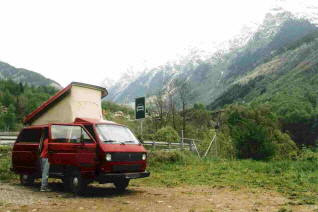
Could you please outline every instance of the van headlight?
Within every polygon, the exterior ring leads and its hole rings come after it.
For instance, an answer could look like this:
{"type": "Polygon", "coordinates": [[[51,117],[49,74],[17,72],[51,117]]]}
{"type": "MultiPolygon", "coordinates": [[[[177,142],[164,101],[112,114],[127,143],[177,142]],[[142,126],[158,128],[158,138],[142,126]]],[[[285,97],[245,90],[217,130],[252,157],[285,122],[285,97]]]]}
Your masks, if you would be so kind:
{"type": "Polygon", "coordinates": [[[146,153],[143,153],[142,156],[142,160],[146,160],[147,156],[146,153]]]}
{"type": "Polygon", "coordinates": [[[107,153],[105,158],[107,162],[108,161],[111,161],[112,159],[112,155],[109,153],[107,153]]]}

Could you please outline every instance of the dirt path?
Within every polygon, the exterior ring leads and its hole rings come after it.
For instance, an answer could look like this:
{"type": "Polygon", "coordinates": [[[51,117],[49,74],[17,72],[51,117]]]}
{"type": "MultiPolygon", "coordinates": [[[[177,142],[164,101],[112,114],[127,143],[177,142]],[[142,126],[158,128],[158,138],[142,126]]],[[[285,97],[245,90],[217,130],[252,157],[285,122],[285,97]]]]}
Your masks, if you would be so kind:
{"type": "Polygon", "coordinates": [[[290,211],[318,211],[318,206],[312,205],[294,205],[290,203],[290,200],[275,192],[263,190],[249,190],[245,189],[235,190],[228,188],[215,188],[198,186],[192,187],[180,187],[174,188],[152,187],[139,186],[135,184],[129,187],[127,191],[121,194],[116,192],[112,186],[102,185],[93,185],[89,187],[85,196],[81,197],[75,197],[63,191],[63,187],[61,183],[52,183],[53,188],[53,192],[44,193],[38,191],[39,185],[37,184],[32,187],[24,187],[17,184],[0,184],[0,211],[11,211],[27,211],[36,212],[43,211],[47,212],[66,211],[154,211],[219,211],[223,212],[228,211],[290,211]]]}

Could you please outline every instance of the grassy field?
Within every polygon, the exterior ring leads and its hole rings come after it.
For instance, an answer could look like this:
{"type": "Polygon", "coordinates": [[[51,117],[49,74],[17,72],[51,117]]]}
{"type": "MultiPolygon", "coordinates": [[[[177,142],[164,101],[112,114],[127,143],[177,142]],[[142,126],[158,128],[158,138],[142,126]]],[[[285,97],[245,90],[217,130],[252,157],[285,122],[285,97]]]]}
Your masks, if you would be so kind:
{"type": "Polygon", "coordinates": [[[221,187],[226,186],[234,189],[247,188],[260,188],[278,191],[282,193],[292,200],[297,204],[314,204],[318,202],[318,160],[310,158],[292,161],[272,161],[266,162],[250,160],[219,160],[210,158],[201,160],[193,155],[187,155],[176,152],[169,153],[157,152],[152,155],[150,159],[150,166],[149,168],[152,173],[151,178],[146,178],[139,181],[142,184],[172,187],[186,185],[198,185],[217,186],[221,187]]]}
{"type": "MultiPolygon", "coordinates": [[[[149,169],[151,172],[151,177],[137,180],[132,183],[136,184],[150,186],[175,187],[186,185],[197,185],[217,187],[229,187],[233,189],[248,188],[259,188],[277,191],[283,194],[291,200],[292,204],[316,204],[318,201],[318,161],[316,157],[307,157],[292,161],[270,161],[266,162],[250,160],[222,160],[209,158],[202,160],[197,158],[196,156],[189,152],[182,153],[178,152],[168,152],[158,151],[150,153],[149,160],[149,169]]],[[[11,164],[11,160],[10,147],[0,147],[0,181],[5,182],[16,181],[18,177],[9,171],[11,164]]]]}

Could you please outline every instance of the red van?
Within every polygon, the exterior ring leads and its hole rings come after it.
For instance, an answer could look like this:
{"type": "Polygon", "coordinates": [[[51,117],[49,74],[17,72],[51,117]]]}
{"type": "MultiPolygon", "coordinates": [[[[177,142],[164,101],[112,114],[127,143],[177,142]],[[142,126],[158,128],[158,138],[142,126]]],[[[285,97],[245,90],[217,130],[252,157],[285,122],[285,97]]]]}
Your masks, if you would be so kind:
{"type": "Polygon", "coordinates": [[[12,170],[16,173],[20,175],[21,184],[26,185],[33,184],[34,180],[41,177],[41,173],[39,161],[39,150],[41,142],[46,138],[50,139],[48,145],[50,168],[49,177],[58,178],[62,180],[66,188],[76,194],[83,193],[88,183],[95,181],[102,183],[114,183],[115,187],[121,191],[125,190],[129,183],[130,179],[147,177],[151,174],[146,171],[147,157],[147,151],[130,130],[125,126],[113,122],[105,121],[101,122],[78,118],[73,123],[65,124],[58,124],[36,125],[24,128],[20,133],[14,145],[12,155],[12,170]]]}

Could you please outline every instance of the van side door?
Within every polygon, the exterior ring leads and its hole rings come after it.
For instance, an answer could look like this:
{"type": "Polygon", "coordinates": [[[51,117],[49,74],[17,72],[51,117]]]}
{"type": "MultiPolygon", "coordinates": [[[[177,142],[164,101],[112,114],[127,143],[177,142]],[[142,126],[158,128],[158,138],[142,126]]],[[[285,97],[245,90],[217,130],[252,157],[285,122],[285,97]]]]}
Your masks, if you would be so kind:
{"type": "Polygon", "coordinates": [[[96,143],[92,136],[87,132],[85,128],[81,126],[81,146],[78,148],[77,153],[78,161],[81,171],[81,173],[92,177],[95,173],[97,161],[96,150],[96,143]]]}
{"type": "Polygon", "coordinates": [[[24,128],[20,133],[14,145],[12,155],[12,166],[13,170],[19,173],[28,174],[36,174],[39,170],[39,154],[38,150],[39,148],[39,144],[41,140],[43,131],[43,128],[24,128]]]}
{"type": "Polygon", "coordinates": [[[50,165],[50,173],[55,174],[62,174],[68,171],[69,167],[74,167],[78,168],[83,172],[87,172],[87,174],[91,174],[90,172],[94,173],[95,169],[96,147],[96,142],[89,135],[81,125],[71,125],[55,124],[50,126],[49,158],[50,165]]]}

